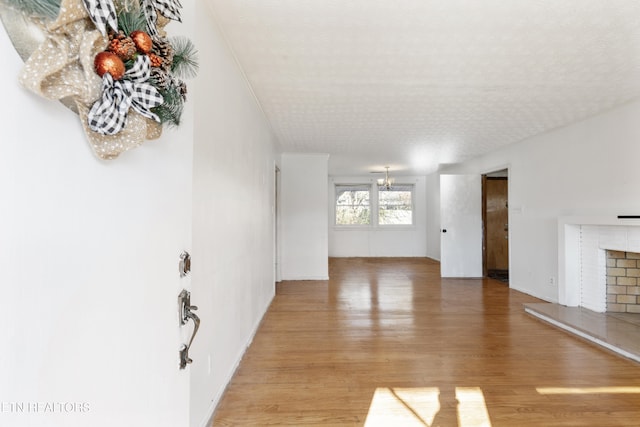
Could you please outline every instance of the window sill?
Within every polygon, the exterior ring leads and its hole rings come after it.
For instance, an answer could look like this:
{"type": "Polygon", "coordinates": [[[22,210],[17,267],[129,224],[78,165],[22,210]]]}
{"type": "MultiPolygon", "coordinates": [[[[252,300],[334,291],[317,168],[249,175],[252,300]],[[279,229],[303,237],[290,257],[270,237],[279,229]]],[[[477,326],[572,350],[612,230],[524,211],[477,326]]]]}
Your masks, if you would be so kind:
{"type": "Polygon", "coordinates": [[[409,230],[413,230],[417,228],[416,225],[379,225],[376,227],[378,230],[385,231],[396,231],[409,230]]]}
{"type": "Polygon", "coordinates": [[[417,229],[416,225],[333,225],[332,227],[334,231],[369,231],[367,232],[376,231],[409,231],[417,229]]]}

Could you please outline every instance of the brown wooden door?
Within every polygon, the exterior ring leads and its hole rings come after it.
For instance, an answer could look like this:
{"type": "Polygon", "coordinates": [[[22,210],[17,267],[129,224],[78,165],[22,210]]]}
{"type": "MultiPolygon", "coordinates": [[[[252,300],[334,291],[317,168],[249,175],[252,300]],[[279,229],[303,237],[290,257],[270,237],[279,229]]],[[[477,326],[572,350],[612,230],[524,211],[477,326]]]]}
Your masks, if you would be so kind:
{"type": "Polygon", "coordinates": [[[487,177],[485,180],[485,216],[486,244],[485,254],[486,256],[486,271],[490,273],[493,271],[508,271],[509,266],[508,225],[508,182],[507,178],[495,178],[487,177]]]}

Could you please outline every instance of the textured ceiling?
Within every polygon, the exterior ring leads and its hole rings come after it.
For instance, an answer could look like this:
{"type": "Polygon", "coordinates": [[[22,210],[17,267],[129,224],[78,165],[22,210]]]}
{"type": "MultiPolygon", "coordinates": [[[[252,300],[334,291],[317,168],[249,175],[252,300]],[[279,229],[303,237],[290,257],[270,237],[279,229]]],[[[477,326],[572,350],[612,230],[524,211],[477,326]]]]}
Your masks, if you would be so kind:
{"type": "Polygon", "coordinates": [[[381,169],[388,164],[396,174],[425,173],[436,170],[439,165],[459,162],[604,111],[640,96],[640,0],[209,0],[215,17],[255,93],[279,141],[281,151],[330,153],[330,174],[355,174],[381,169]]]}

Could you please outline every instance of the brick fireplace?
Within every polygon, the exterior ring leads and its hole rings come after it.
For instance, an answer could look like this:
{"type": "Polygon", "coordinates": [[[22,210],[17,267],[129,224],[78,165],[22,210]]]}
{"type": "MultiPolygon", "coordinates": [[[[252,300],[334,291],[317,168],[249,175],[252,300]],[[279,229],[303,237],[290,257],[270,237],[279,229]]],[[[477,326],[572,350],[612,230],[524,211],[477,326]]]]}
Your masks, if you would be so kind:
{"type": "Polygon", "coordinates": [[[606,312],[629,313],[640,313],[640,253],[606,250],[606,267],[607,301],[606,312]]]}
{"type": "Polygon", "coordinates": [[[610,216],[575,217],[559,217],[558,225],[558,302],[569,307],[583,307],[596,312],[619,311],[630,313],[640,313],[640,218],[628,219],[610,216]]]}

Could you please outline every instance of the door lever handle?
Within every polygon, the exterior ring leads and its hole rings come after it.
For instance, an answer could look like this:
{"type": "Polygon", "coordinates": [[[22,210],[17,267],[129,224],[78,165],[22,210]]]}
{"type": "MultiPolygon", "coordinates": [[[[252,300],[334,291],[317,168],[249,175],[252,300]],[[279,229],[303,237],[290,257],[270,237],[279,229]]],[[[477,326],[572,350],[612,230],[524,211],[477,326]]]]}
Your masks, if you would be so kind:
{"type": "Polygon", "coordinates": [[[189,350],[197,333],[200,326],[200,318],[193,312],[199,308],[190,304],[190,293],[184,289],[180,294],[178,299],[179,301],[180,325],[183,326],[191,319],[194,323],[194,328],[188,344],[181,347],[180,352],[180,369],[185,369],[187,364],[192,363],[192,359],[189,356],[189,350]]]}
{"type": "MultiPolygon", "coordinates": [[[[191,364],[193,360],[189,356],[189,351],[191,346],[200,326],[200,318],[194,313],[189,310],[187,313],[188,318],[192,319],[194,322],[194,328],[189,342],[187,345],[183,345],[180,351],[180,369],[185,369],[187,364],[191,364]]],[[[198,308],[194,306],[190,306],[196,309],[198,308]]]]}
{"type": "Polygon", "coordinates": [[[190,294],[187,290],[183,289],[179,295],[178,300],[180,325],[182,326],[186,324],[191,317],[189,316],[194,313],[191,312],[198,309],[198,307],[194,305],[191,305],[190,300],[190,294]]]}

